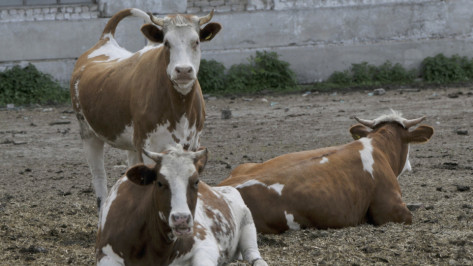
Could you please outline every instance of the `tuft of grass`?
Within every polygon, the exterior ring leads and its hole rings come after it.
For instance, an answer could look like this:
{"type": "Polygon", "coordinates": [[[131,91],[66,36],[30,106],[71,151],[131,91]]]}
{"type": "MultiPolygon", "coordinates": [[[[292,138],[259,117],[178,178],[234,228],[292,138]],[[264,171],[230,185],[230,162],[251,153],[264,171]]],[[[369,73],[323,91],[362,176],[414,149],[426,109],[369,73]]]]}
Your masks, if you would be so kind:
{"type": "Polygon", "coordinates": [[[15,66],[3,72],[0,72],[0,106],[4,106],[12,103],[16,105],[43,104],[56,104],[66,102],[69,98],[69,91],[53,80],[51,76],[38,71],[34,65],[29,64],[25,67],[15,66]]]}
{"type": "Polygon", "coordinates": [[[198,74],[198,79],[202,89],[206,92],[217,92],[224,89],[225,83],[225,66],[221,63],[214,60],[208,60],[202,59],[200,64],[200,68],[198,74]]]}
{"type": "Polygon", "coordinates": [[[279,55],[274,52],[258,51],[255,56],[250,57],[247,64],[239,64],[231,66],[228,70],[226,74],[223,65],[213,60],[207,61],[202,59],[198,78],[204,92],[229,93],[252,93],[267,90],[276,91],[289,90],[298,88],[296,77],[295,73],[290,68],[289,63],[279,59],[279,55]]]}
{"type": "Polygon", "coordinates": [[[370,65],[366,61],[359,64],[352,64],[351,68],[342,72],[338,71],[332,74],[325,83],[330,87],[338,87],[349,86],[347,87],[371,86],[387,84],[406,84],[413,83],[416,76],[415,70],[407,70],[399,64],[393,64],[389,60],[379,66],[370,65]]]}
{"type": "Polygon", "coordinates": [[[473,59],[469,59],[466,57],[460,57],[459,55],[455,55],[448,57],[442,54],[438,54],[433,57],[428,57],[424,59],[421,65],[421,75],[426,82],[436,83],[439,84],[444,83],[461,82],[473,80],[473,59]]]}

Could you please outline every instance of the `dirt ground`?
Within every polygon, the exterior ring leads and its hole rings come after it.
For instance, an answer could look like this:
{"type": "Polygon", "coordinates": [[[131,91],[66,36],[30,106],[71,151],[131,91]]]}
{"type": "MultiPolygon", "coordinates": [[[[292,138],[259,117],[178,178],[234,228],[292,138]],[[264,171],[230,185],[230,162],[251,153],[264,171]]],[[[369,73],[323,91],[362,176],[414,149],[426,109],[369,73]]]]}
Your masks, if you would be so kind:
{"type": "MultiPolygon", "coordinates": [[[[201,142],[211,153],[203,178],[208,184],[215,184],[227,177],[232,169],[243,162],[261,162],[284,153],[342,144],[352,140],[347,130],[355,123],[353,116],[372,120],[392,108],[403,112],[405,118],[428,117],[425,123],[435,128],[434,136],[429,143],[412,146],[411,151],[412,172],[406,173],[399,178],[404,201],[414,207],[412,225],[389,224],[378,227],[366,225],[336,230],[314,230],[291,231],[281,235],[259,235],[258,240],[262,255],[270,265],[310,265],[321,264],[364,265],[368,264],[465,265],[473,263],[473,87],[460,88],[388,90],[386,94],[370,96],[369,91],[326,93],[298,94],[279,96],[270,95],[228,98],[207,97],[207,120],[201,142]],[[221,119],[223,109],[232,111],[231,119],[221,119]]],[[[93,265],[95,257],[94,252],[97,217],[94,193],[90,185],[91,178],[80,140],[77,121],[69,106],[59,107],[41,107],[0,111],[0,265],[93,265]]],[[[105,160],[109,187],[125,172],[126,158],[124,152],[107,147],[105,160]]]]}

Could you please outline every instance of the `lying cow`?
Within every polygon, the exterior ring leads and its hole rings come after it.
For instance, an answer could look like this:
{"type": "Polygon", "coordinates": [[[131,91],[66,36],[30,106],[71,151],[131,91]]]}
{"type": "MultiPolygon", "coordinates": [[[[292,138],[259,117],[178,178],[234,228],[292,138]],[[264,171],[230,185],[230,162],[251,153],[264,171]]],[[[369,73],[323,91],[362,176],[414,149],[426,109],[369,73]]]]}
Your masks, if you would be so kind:
{"type": "Polygon", "coordinates": [[[220,265],[236,258],[241,254],[246,261],[262,266],[267,265],[261,257],[257,246],[255,226],[250,212],[237,190],[232,187],[219,187],[213,188],[199,181],[199,174],[203,169],[207,160],[207,149],[194,152],[184,151],[180,145],[163,153],[143,152],[157,163],[152,167],[141,164],[132,167],[113,187],[101,211],[96,248],[97,265],[220,265]]]}
{"type": "Polygon", "coordinates": [[[70,83],[70,91],[72,104],[80,125],[80,132],[93,178],[93,183],[99,208],[103,199],[107,194],[107,182],[103,158],[104,153],[103,148],[105,143],[117,148],[127,150],[129,166],[143,161],[142,152],[144,148],[158,153],[169,145],[178,143],[191,150],[196,150],[199,146],[199,138],[204,122],[205,114],[203,97],[197,78],[201,57],[200,42],[210,41],[222,28],[219,23],[209,23],[203,29],[199,28],[211,20],[213,12],[204,17],[189,15],[174,15],[159,19],[138,9],[127,9],[121,11],[112,17],[106,26],[98,43],[78,58],[70,83]],[[118,23],[127,16],[141,17],[149,23],[142,26],[141,31],[149,41],[149,45],[135,53],[131,53],[117,44],[114,35],[118,23]]]}
{"type": "Polygon", "coordinates": [[[394,112],[389,115],[384,115],[372,121],[355,118],[360,123],[349,129],[356,141],[344,145],[286,154],[262,163],[244,164],[237,167],[228,178],[218,185],[232,186],[238,189],[247,205],[252,212],[257,230],[263,233],[280,233],[290,229],[313,227],[321,229],[352,226],[367,222],[378,225],[390,222],[412,224],[412,215],[401,198],[401,193],[397,178],[403,171],[411,168],[408,157],[410,143],[420,143],[428,141],[433,133],[433,128],[423,125],[410,132],[409,128],[421,122],[425,117],[409,120],[402,118],[400,114],[394,112]]]}

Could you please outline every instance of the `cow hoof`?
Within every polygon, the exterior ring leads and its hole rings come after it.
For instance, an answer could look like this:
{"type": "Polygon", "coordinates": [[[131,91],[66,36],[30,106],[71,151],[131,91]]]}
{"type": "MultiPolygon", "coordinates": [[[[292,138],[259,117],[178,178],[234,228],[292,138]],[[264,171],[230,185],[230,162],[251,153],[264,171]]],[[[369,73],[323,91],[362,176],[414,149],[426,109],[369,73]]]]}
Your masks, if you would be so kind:
{"type": "Polygon", "coordinates": [[[252,266],[268,266],[268,264],[262,259],[258,259],[254,261],[253,260],[252,266]]]}

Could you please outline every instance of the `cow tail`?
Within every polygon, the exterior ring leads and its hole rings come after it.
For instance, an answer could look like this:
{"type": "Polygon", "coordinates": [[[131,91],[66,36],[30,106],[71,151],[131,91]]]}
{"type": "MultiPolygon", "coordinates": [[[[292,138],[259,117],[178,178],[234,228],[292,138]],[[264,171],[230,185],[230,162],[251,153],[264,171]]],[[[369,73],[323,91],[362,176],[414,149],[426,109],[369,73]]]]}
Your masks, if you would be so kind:
{"type": "Polygon", "coordinates": [[[144,19],[147,23],[151,23],[150,15],[139,9],[135,8],[128,8],[130,9],[125,9],[120,11],[110,18],[104,29],[100,39],[105,39],[107,35],[111,34],[113,38],[115,33],[116,29],[116,28],[120,21],[126,17],[131,16],[139,17],[144,19]]]}

